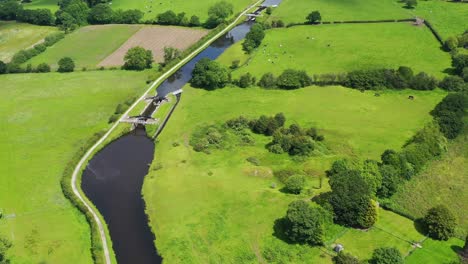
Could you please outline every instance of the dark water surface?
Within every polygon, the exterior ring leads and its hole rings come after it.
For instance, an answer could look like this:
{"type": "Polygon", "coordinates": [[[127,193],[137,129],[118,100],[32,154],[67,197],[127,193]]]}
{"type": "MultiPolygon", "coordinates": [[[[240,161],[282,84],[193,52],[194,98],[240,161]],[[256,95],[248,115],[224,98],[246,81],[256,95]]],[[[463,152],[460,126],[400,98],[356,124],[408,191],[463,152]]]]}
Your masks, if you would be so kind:
{"type": "Polygon", "coordinates": [[[86,195],[93,203],[103,216],[108,226],[116,255],[118,263],[161,263],[162,259],[158,254],[154,246],[154,236],[148,225],[144,202],[141,196],[141,190],[144,178],[153,159],[154,151],[154,142],[147,137],[144,129],[138,129],[107,146],[90,160],[82,178],[82,189],[86,195]]]}
{"type": "MultiPolygon", "coordinates": [[[[149,165],[153,161],[154,149],[154,143],[146,136],[146,132],[142,129],[138,129],[108,145],[90,161],[82,177],[82,190],[103,216],[108,226],[118,264],[158,264],[163,262],[154,245],[155,238],[148,225],[148,219],[145,213],[145,206],[141,194],[144,177],[148,172],[149,165]]],[[[164,96],[185,86],[191,78],[191,73],[196,63],[203,58],[215,59],[234,43],[244,38],[250,29],[252,23],[244,23],[234,28],[228,33],[222,36],[170,77],[157,88],[158,94],[164,96]]]]}

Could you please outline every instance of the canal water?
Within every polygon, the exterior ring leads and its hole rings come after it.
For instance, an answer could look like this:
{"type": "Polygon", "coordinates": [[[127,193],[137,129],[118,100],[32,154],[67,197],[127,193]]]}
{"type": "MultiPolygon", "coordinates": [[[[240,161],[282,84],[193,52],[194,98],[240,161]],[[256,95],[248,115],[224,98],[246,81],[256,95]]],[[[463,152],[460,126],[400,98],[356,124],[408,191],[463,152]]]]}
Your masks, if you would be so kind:
{"type": "MultiPolygon", "coordinates": [[[[157,264],[163,261],[157,253],[154,244],[155,237],[148,225],[148,219],[145,213],[145,206],[141,194],[144,177],[148,174],[149,165],[153,161],[154,149],[154,142],[148,138],[144,129],[139,129],[128,134],[108,145],[94,157],[89,163],[83,174],[81,187],[87,197],[96,207],[104,218],[109,230],[118,264],[147,264],[157,264]]],[[[236,42],[244,38],[250,29],[251,23],[244,23],[234,28],[228,33],[220,38],[175,73],[158,87],[158,94],[164,96],[185,86],[191,78],[191,73],[196,63],[203,58],[215,59],[227,48],[236,42]]]]}
{"type": "MultiPolygon", "coordinates": [[[[82,175],[81,188],[90,201],[94,204],[104,218],[108,227],[117,261],[120,264],[158,264],[162,262],[162,258],[158,254],[154,244],[155,237],[148,225],[148,218],[145,212],[145,205],[141,193],[144,178],[154,157],[154,142],[148,138],[144,128],[139,128],[111,143],[93,157],[82,175]]],[[[191,78],[192,71],[196,63],[203,58],[215,59],[229,47],[244,38],[251,28],[252,22],[247,22],[237,26],[219,38],[160,85],[157,90],[159,96],[164,96],[185,86],[191,78]]],[[[268,5],[278,5],[280,0],[268,0],[268,5]]]]}

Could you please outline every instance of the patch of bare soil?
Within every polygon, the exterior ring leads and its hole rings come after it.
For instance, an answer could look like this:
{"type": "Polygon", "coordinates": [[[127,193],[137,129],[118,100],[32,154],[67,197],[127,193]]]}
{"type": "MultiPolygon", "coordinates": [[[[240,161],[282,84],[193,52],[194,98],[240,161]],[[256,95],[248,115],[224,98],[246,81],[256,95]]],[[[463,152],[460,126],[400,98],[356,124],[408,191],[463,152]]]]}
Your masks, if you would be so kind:
{"type": "Polygon", "coordinates": [[[171,47],[176,48],[182,51],[191,46],[208,33],[206,30],[169,26],[148,26],[142,28],[129,39],[118,49],[99,63],[99,66],[109,67],[110,66],[119,66],[124,64],[124,56],[129,49],[134,47],[139,46],[152,51],[155,62],[163,62],[164,58],[164,47],[171,47]]]}

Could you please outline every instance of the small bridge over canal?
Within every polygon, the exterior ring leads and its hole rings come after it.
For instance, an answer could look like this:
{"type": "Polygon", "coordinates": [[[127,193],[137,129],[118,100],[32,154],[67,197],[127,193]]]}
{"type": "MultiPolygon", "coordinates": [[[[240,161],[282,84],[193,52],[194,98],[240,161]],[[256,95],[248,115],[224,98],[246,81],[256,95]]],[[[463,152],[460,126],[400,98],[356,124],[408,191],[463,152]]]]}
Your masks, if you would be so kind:
{"type": "Polygon", "coordinates": [[[136,116],[124,118],[120,121],[123,123],[128,123],[136,125],[154,125],[159,123],[159,120],[150,117],[144,116],[139,115],[141,116],[136,116]]]}

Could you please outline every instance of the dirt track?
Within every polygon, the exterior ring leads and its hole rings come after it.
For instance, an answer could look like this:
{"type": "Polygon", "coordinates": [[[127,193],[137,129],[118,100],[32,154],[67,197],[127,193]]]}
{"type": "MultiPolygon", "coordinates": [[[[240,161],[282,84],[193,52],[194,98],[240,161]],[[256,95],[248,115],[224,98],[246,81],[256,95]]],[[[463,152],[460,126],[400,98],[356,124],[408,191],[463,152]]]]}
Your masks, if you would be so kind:
{"type": "Polygon", "coordinates": [[[182,51],[191,46],[208,33],[206,30],[167,26],[148,26],[142,28],[123,44],[123,45],[110,55],[100,62],[98,66],[102,66],[106,67],[111,66],[119,66],[124,64],[124,56],[129,49],[133,47],[140,46],[146,49],[152,50],[155,62],[162,62],[164,57],[164,47],[171,47],[176,48],[182,51]]]}

